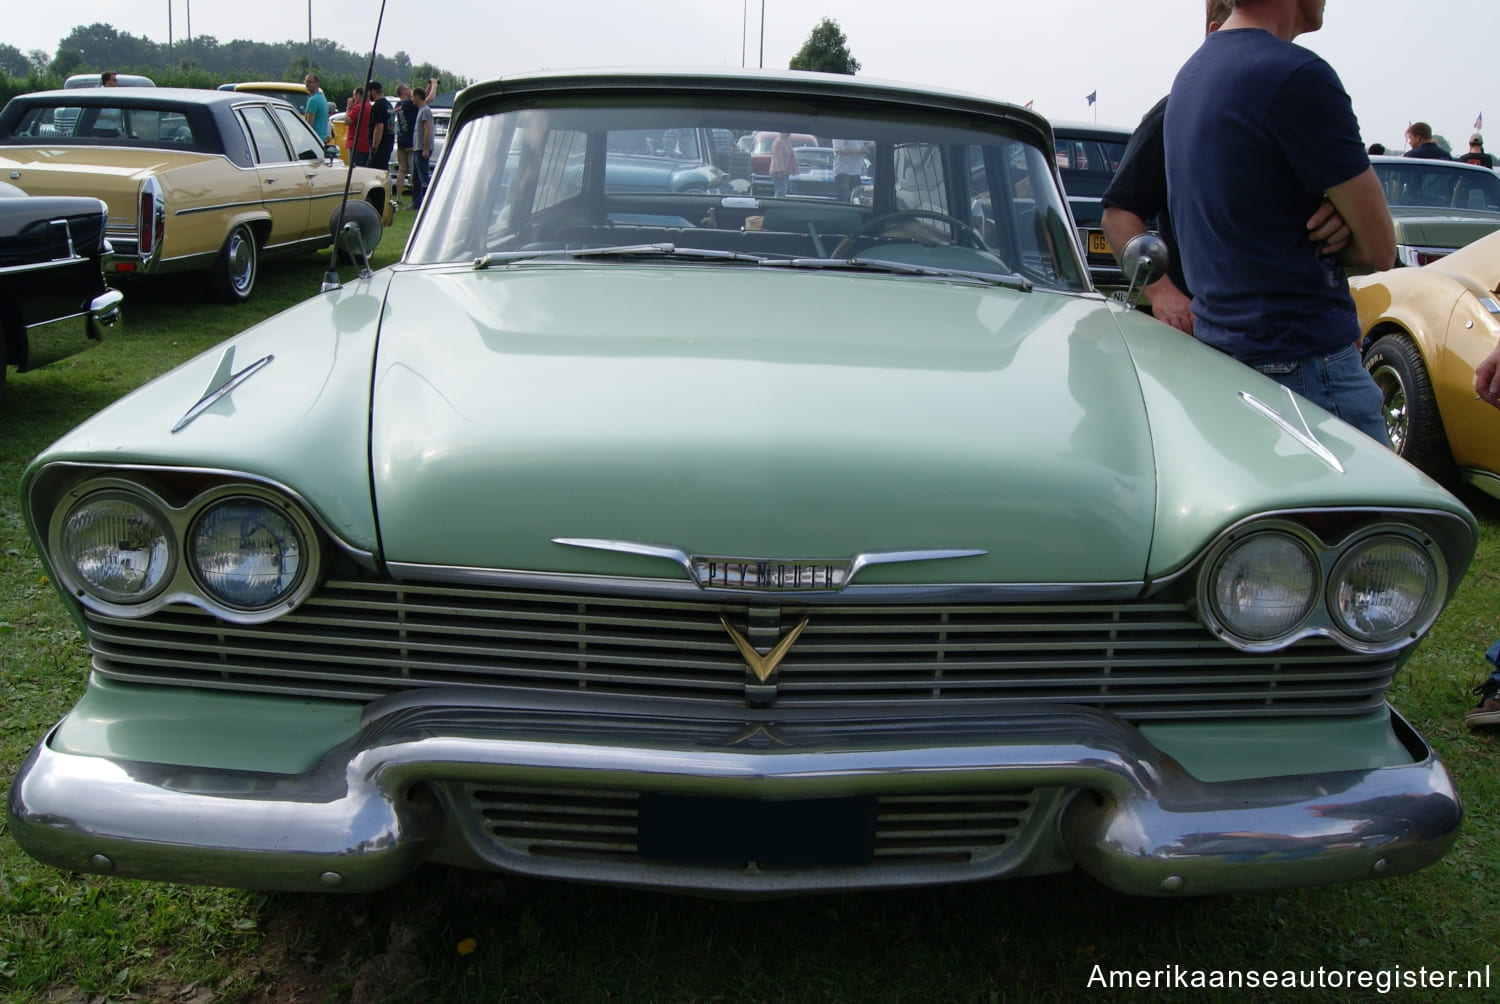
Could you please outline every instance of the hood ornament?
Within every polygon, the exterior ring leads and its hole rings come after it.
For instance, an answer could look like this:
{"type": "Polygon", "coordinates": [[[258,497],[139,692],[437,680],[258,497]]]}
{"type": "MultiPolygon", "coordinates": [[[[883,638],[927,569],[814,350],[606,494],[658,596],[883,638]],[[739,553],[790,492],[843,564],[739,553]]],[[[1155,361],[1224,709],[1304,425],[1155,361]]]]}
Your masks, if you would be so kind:
{"type": "Polygon", "coordinates": [[[757,651],[743,635],[730,624],[726,617],[720,616],[721,623],[730,636],[746,662],[747,666],[761,684],[769,683],[780,664],[808,624],[810,618],[804,617],[789,633],[778,640],[771,650],[763,655],[757,651]]]}

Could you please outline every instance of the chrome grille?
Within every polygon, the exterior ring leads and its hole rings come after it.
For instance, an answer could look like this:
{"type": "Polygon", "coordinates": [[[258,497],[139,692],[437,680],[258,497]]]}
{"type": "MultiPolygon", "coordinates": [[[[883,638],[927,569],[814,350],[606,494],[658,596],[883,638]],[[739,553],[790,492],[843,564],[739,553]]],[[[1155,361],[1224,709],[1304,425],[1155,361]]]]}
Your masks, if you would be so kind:
{"type": "Polygon", "coordinates": [[[779,668],[774,701],[776,708],[987,701],[1084,704],[1134,719],[1264,715],[1358,714],[1380,707],[1397,661],[1395,656],[1371,657],[1347,651],[1330,640],[1313,638],[1272,654],[1246,654],[1219,642],[1179,602],[795,606],[757,598],[724,602],[555,593],[463,586],[337,581],[328,583],[294,613],[261,625],[227,624],[190,606],[174,606],[136,621],[88,613],[95,669],[121,680],[363,700],[414,688],[466,685],[717,702],[737,711],[746,707],[746,666],[720,620],[724,618],[763,652],[807,616],[808,625],[779,668]]]}
{"type": "MultiPolygon", "coordinates": [[[[636,830],[638,793],[627,791],[558,789],[524,786],[466,785],[462,796],[484,832],[504,853],[617,861],[637,861],[636,830]]],[[[1038,803],[1037,791],[1029,789],[923,795],[884,796],[877,799],[875,866],[947,863],[965,864],[1000,854],[1029,821],[1038,803]]]]}

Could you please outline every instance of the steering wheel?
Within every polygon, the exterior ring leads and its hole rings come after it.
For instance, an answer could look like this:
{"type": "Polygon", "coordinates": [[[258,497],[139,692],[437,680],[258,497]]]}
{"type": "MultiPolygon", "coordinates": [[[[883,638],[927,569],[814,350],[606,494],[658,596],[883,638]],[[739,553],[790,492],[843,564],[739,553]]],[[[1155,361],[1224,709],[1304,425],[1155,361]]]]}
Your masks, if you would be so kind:
{"type": "Polygon", "coordinates": [[[986,248],[985,242],[977,230],[967,222],[939,211],[923,209],[914,209],[893,212],[874,217],[862,226],[858,232],[843,238],[831,257],[838,258],[846,257],[854,242],[860,237],[877,237],[889,230],[894,224],[914,219],[934,219],[947,224],[968,237],[975,248],[986,248]]]}

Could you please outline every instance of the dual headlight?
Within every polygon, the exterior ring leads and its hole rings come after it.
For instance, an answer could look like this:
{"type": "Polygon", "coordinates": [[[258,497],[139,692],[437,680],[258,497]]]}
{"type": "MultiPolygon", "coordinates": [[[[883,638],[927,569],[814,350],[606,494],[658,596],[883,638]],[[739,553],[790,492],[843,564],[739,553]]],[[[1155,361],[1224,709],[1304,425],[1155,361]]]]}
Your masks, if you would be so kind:
{"type": "Polygon", "coordinates": [[[1334,546],[1325,545],[1297,523],[1272,523],[1247,528],[1223,539],[1211,550],[1199,581],[1198,604],[1211,629],[1234,646],[1255,652],[1275,649],[1312,634],[1330,635],[1351,649],[1368,652],[1392,650],[1412,642],[1431,626],[1441,609],[1447,588],[1446,570],[1439,549],[1422,534],[1405,525],[1386,524],[1363,527],[1334,546]]]}
{"type": "Polygon", "coordinates": [[[51,555],[58,574],[77,597],[88,605],[124,615],[138,615],[175,600],[190,601],[233,620],[259,620],[284,612],[309,592],[317,559],[317,543],[312,523],[298,507],[276,494],[256,486],[223,486],[203,493],[181,508],[168,505],[160,496],[140,486],[114,482],[86,486],[72,494],[72,504],[59,510],[51,527],[51,555]]]}

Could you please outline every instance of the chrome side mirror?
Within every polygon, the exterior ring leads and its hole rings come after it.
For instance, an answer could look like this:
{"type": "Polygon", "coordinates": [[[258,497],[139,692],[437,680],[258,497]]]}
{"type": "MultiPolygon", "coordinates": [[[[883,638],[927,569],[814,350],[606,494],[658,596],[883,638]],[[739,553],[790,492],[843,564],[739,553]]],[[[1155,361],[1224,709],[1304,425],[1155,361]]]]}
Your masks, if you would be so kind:
{"type": "Polygon", "coordinates": [[[1120,254],[1120,264],[1129,284],[1126,296],[1127,302],[1134,304],[1143,288],[1162,276],[1166,271],[1170,256],[1167,246],[1159,236],[1149,233],[1142,233],[1130,239],[1120,254]]]}

